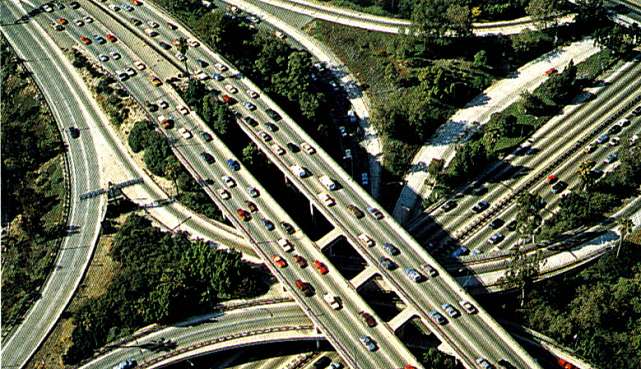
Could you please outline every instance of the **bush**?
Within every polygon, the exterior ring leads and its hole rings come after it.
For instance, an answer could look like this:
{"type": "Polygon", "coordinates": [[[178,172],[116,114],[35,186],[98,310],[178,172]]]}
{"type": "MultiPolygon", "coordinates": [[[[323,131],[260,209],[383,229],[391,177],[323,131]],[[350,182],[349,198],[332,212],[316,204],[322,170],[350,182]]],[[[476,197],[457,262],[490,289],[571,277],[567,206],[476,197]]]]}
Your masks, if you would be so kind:
{"type": "Polygon", "coordinates": [[[154,137],[155,135],[152,124],[148,121],[139,121],[134,124],[131,130],[128,137],[128,143],[131,148],[133,152],[137,153],[143,150],[154,137]]]}
{"type": "Polygon", "coordinates": [[[155,132],[149,135],[144,153],[144,162],[148,169],[154,174],[160,176],[167,176],[166,167],[169,159],[174,157],[169,144],[162,134],[155,132]]]}

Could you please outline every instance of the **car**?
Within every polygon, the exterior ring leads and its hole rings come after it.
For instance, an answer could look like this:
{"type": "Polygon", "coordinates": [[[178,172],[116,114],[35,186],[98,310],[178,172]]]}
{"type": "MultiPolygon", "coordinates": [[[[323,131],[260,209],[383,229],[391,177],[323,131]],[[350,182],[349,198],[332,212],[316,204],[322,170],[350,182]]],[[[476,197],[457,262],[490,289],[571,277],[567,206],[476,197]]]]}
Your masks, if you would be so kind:
{"type": "Polygon", "coordinates": [[[222,176],[221,179],[227,188],[232,188],[236,186],[236,182],[235,181],[232,177],[228,176],[222,176]]]}
{"type": "Polygon", "coordinates": [[[296,175],[301,178],[303,178],[307,176],[307,170],[304,168],[298,165],[294,165],[290,167],[291,171],[296,175]]]}
{"type": "Polygon", "coordinates": [[[79,38],[83,44],[88,45],[89,45],[93,42],[90,39],[85,36],[81,35],[80,37],[79,35],[79,38]]]}
{"type": "Polygon", "coordinates": [[[275,36],[281,39],[285,39],[287,37],[286,34],[281,31],[278,31],[278,30],[274,32],[275,36]]]}
{"type": "Polygon", "coordinates": [[[270,135],[263,131],[259,131],[258,134],[258,135],[263,141],[268,142],[272,140],[272,137],[270,135]]]}
{"type": "Polygon", "coordinates": [[[423,280],[423,276],[417,270],[413,268],[408,267],[404,269],[404,271],[407,277],[414,282],[417,283],[421,282],[423,280]]]}
{"type": "Polygon", "coordinates": [[[315,260],[313,264],[315,269],[322,275],[324,275],[328,273],[329,271],[326,265],[322,262],[318,260],[315,260]]]}
{"type": "Polygon", "coordinates": [[[157,119],[158,119],[158,121],[163,128],[169,129],[173,127],[173,119],[170,117],[166,117],[163,115],[159,115],[157,119]]]}
{"type": "Polygon", "coordinates": [[[314,147],[305,142],[301,142],[300,147],[308,154],[314,154],[316,151],[314,147]]]}
{"type": "Polygon", "coordinates": [[[394,256],[400,254],[400,253],[399,249],[392,244],[388,242],[385,242],[383,245],[383,250],[384,248],[385,252],[392,256],[394,256]]]}
{"type": "Polygon", "coordinates": [[[379,264],[384,268],[388,270],[392,270],[397,268],[397,264],[395,263],[390,259],[384,256],[380,256],[379,259],[379,264]]]}
{"type": "Polygon", "coordinates": [[[193,48],[201,46],[200,45],[200,43],[198,41],[191,39],[187,39],[187,44],[191,47],[193,48]]]}
{"type": "Polygon", "coordinates": [[[218,195],[223,199],[226,200],[230,198],[231,198],[231,194],[225,189],[219,188],[217,191],[218,195]]]}
{"type": "Polygon", "coordinates": [[[636,107],[633,111],[633,113],[636,117],[637,116],[641,115],[641,106],[636,107]]]}
{"type": "Polygon", "coordinates": [[[558,70],[556,68],[552,67],[545,71],[544,74],[546,76],[550,76],[558,73],[558,70]]]}
{"type": "Polygon", "coordinates": [[[254,213],[258,211],[258,208],[253,202],[246,200],[245,199],[244,203],[250,211],[250,212],[254,213]]]}
{"type": "Polygon", "coordinates": [[[224,65],[221,63],[215,63],[214,66],[215,69],[220,72],[224,72],[228,70],[228,67],[224,65]]]}
{"type": "Polygon", "coordinates": [[[506,226],[507,229],[511,231],[512,231],[516,230],[517,226],[517,221],[514,219],[512,219],[506,226]]]}
{"type": "Polygon", "coordinates": [[[85,22],[81,19],[76,19],[75,21],[74,19],[74,24],[79,27],[80,27],[84,26],[85,22]]]}
{"type": "Polygon", "coordinates": [[[122,71],[115,71],[115,73],[119,81],[123,81],[127,80],[129,76],[128,75],[126,72],[122,71]]]}
{"type": "Polygon", "coordinates": [[[230,93],[234,94],[238,92],[238,89],[232,85],[230,84],[228,84],[224,86],[225,90],[230,93]]]}
{"type": "Polygon", "coordinates": [[[295,229],[290,223],[282,221],[281,220],[280,224],[283,229],[286,233],[291,235],[292,234],[295,232],[295,229]]]}
{"type": "Polygon", "coordinates": [[[113,43],[117,41],[117,40],[116,36],[111,33],[107,33],[105,36],[107,40],[113,43]]]}
{"type": "Polygon", "coordinates": [[[254,119],[252,117],[246,116],[248,117],[244,117],[243,120],[245,123],[253,127],[257,127],[258,126],[258,122],[254,119]]]}
{"type": "Polygon", "coordinates": [[[443,204],[442,209],[446,212],[447,212],[453,209],[457,206],[457,202],[453,200],[448,200],[443,204]]]}
{"type": "Polygon", "coordinates": [[[93,23],[93,18],[89,16],[85,16],[83,19],[84,22],[88,24],[91,23],[93,23]]]}
{"type": "Polygon", "coordinates": [[[182,105],[178,105],[176,108],[178,112],[179,112],[183,115],[187,115],[189,114],[189,110],[186,106],[182,105]]]}
{"type": "Polygon", "coordinates": [[[338,129],[341,136],[342,138],[347,137],[348,134],[346,128],[343,126],[339,126],[338,129]]]}
{"type": "Polygon", "coordinates": [[[370,314],[364,311],[360,311],[359,314],[365,322],[366,323],[368,327],[374,327],[378,324],[377,323],[373,316],[370,314]]]}
{"type": "Polygon", "coordinates": [[[255,91],[249,89],[247,90],[246,91],[246,92],[251,98],[256,99],[259,97],[259,94],[255,91]]]}
{"type": "Polygon", "coordinates": [[[377,350],[377,346],[375,342],[368,336],[361,336],[360,338],[359,336],[359,341],[371,352],[375,351],[377,350]]]}
{"type": "Polygon", "coordinates": [[[114,12],[120,11],[120,7],[116,4],[110,4],[109,7],[111,10],[116,11],[114,12]]]}
{"type": "Polygon", "coordinates": [[[237,160],[230,158],[231,159],[227,159],[226,163],[229,168],[234,171],[239,171],[240,169],[240,164],[237,160]]]}
{"type": "Polygon", "coordinates": [[[499,360],[497,364],[498,364],[499,369],[518,369],[514,365],[504,358],[503,358],[499,360]]]}
{"type": "Polygon", "coordinates": [[[123,4],[121,5],[126,11],[130,12],[134,10],[134,9],[131,5],[127,4],[123,4]]]}
{"type": "Polygon", "coordinates": [[[136,75],[136,71],[132,68],[130,67],[126,67],[124,70],[124,71],[127,75],[131,77],[136,75]]]}
{"type": "MultiPolygon", "coordinates": [[[[141,26],[143,23],[143,21],[139,19],[134,17],[131,17],[129,18],[131,22],[132,23],[136,26],[141,26]]],[[[145,29],[145,33],[146,33],[149,35],[150,32],[153,32],[157,34],[156,32],[151,30],[151,29],[145,29]],[[147,31],[149,30],[149,32],[147,31]]]]}
{"type": "Polygon", "coordinates": [[[547,176],[545,182],[548,184],[554,184],[558,179],[558,177],[556,175],[552,174],[547,176]]]}
{"type": "Polygon", "coordinates": [[[618,133],[621,132],[622,128],[622,126],[615,124],[608,129],[607,134],[609,135],[613,135],[618,133]]]}
{"type": "Polygon", "coordinates": [[[98,57],[101,62],[106,62],[110,59],[109,58],[107,55],[103,54],[99,54],[99,56],[98,57]]]}
{"type": "Polygon", "coordinates": [[[434,267],[428,264],[423,264],[422,266],[421,264],[421,269],[425,271],[429,276],[434,277],[438,276],[439,273],[438,272],[434,267]]]}
{"type": "Polygon", "coordinates": [[[51,5],[49,4],[43,4],[45,5],[41,5],[43,6],[41,7],[43,11],[48,12],[53,12],[53,9],[51,5]]]}
{"type": "Polygon", "coordinates": [[[137,365],[137,361],[132,359],[128,359],[120,362],[111,369],[131,369],[136,367],[137,365]]]}
{"type": "Polygon", "coordinates": [[[159,46],[165,50],[167,50],[171,49],[172,46],[170,44],[163,41],[159,41],[159,46]]]}
{"type": "Polygon", "coordinates": [[[615,146],[619,144],[620,142],[620,137],[616,136],[610,139],[608,143],[611,146],[615,146]]]}
{"type": "Polygon", "coordinates": [[[595,151],[597,146],[594,144],[590,143],[584,148],[584,152],[587,153],[591,153],[595,151]]]}
{"type": "Polygon", "coordinates": [[[299,255],[293,255],[294,261],[298,264],[300,268],[304,268],[308,266],[306,259],[303,257],[299,255]]]}
{"type": "Polygon", "coordinates": [[[288,148],[291,152],[296,153],[300,151],[300,150],[299,146],[291,142],[287,143],[287,145],[288,148]]]}
{"type": "Polygon", "coordinates": [[[609,136],[607,134],[603,134],[599,136],[596,141],[597,144],[602,144],[608,141],[609,140],[609,136]]]}
{"type": "Polygon", "coordinates": [[[158,32],[150,28],[145,28],[144,30],[145,34],[146,34],[150,37],[154,37],[158,36],[158,32]]]}
{"type": "Polygon", "coordinates": [[[167,26],[172,30],[177,30],[178,28],[179,27],[175,24],[170,22],[167,22],[167,26]]]}
{"type": "Polygon", "coordinates": [[[264,112],[273,120],[278,121],[282,119],[282,118],[277,112],[272,109],[268,109],[264,112]]]}
{"type": "Polygon", "coordinates": [[[333,191],[337,189],[337,185],[335,181],[332,180],[329,176],[325,175],[319,177],[319,180],[322,185],[329,191],[333,191]]]}
{"type": "Polygon", "coordinates": [[[483,369],[493,369],[493,366],[484,358],[480,357],[476,359],[476,363],[480,365],[483,369]]]}
{"type": "Polygon", "coordinates": [[[245,108],[251,111],[257,110],[256,109],[256,105],[250,102],[244,102],[243,105],[245,108]]]}
{"type": "Polygon", "coordinates": [[[590,170],[590,176],[595,180],[600,178],[604,175],[604,171],[600,169],[596,168],[594,168],[590,170]]]}
{"type": "Polygon", "coordinates": [[[209,75],[203,71],[201,70],[197,70],[195,73],[196,78],[201,81],[207,80],[209,77],[209,75]]]}
{"type": "Polygon", "coordinates": [[[352,153],[351,149],[345,149],[343,159],[348,160],[352,159],[352,153]]]}
{"type": "Polygon", "coordinates": [[[265,228],[269,231],[273,231],[275,228],[273,222],[266,218],[262,218],[261,221],[261,222],[265,228]]]}
{"type": "Polygon", "coordinates": [[[484,200],[482,200],[478,202],[477,203],[472,209],[474,212],[479,213],[489,208],[490,204],[486,201],[484,200]]]}
{"type": "Polygon", "coordinates": [[[104,44],[106,43],[106,39],[103,37],[99,35],[94,35],[94,41],[98,43],[99,44],[104,44]]]}
{"type": "Polygon", "coordinates": [[[460,246],[450,254],[450,257],[453,258],[457,258],[461,256],[466,255],[469,253],[469,249],[468,248],[464,246],[460,246]]]}
{"type": "Polygon", "coordinates": [[[449,317],[454,318],[460,316],[460,312],[450,304],[449,303],[445,303],[441,305],[441,306],[446,313],[447,313],[449,317]]]}
{"type": "Polygon", "coordinates": [[[639,139],[639,134],[636,134],[636,133],[632,135],[629,140],[631,144],[635,144],[639,139]]]}
{"type": "Polygon", "coordinates": [[[469,314],[473,314],[477,312],[477,310],[475,306],[470,302],[466,300],[463,300],[459,301],[459,304],[463,309],[465,311],[469,314]]]}
{"type": "MultiPolygon", "coordinates": [[[[312,366],[313,369],[323,369],[327,367],[331,362],[331,360],[329,357],[325,356],[319,358],[312,366]]],[[[325,296],[328,294],[325,294],[324,297],[325,299],[325,296]]]]}
{"type": "Polygon", "coordinates": [[[201,137],[204,141],[209,142],[213,140],[213,137],[207,132],[201,131],[200,133],[201,137]]]}
{"type": "Polygon", "coordinates": [[[147,25],[153,28],[158,28],[159,26],[160,25],[156,22],[152,20],[149,20],[145,23],[147,23],[147,25]]]}
{"type": "Polygon", "coordinates": [[[431,320],[434,322],[439,325],[443,325],[447,323],[446,319],[438,312],[434,310],[431,310],[428,314],[431,320]]]}
{"type": "Polygon", "coordinates": [[[259,190],[252,186],[249,186],[247,189],[248,194],[252,197],[255,198],[259,196],[260,195],[259,190]]]}
{"type": "Polygon", "coordinates": [[[178,59],[180,61],[185,61],[187,59],[185,55],[183,53],[179,52],[178,51],[175,55],[176,59],[178,59]]]}
{"type": "Polygon", "coordinates": [[[489,223],[489,227],[496,230],[497,229],[499,229],[504,223],[504,221],[503,220],[499,218],[495,218],[489,223]]]}
{"type": "Polygon", "coordinates": [[[273,152],[280,156],[281,155],[285,154],[287,152],[279,145],[275,144],[271,146],[273,152]]]}
{"type": "Polygon", "coordinates": [[[352,214],[355,218],[359,219],[364,217],[364,213],[358,207],[353,204],[349,204],[348,206],[347,204],[347,208],[352,214]]]}
{"type": "Polygon", "coordinates": [[[319,193],[318,196],[321,201],[326,206],[330,207],[335,205],[335,202],[333,198],[328,194],[323,192],[324,193],[319,193]]]}
{"type": "Polygon", "coordinates": [[[218,73],[212,73],[211,77],[216,81],[220,81],[224,80],[224,76],[218,73]]]}
{"type": "Polygon", "coordinates": [[[302,292],[305,297],[310,297],[314,295],[314,288],[308,283],[302,281],[302,280],[299,279],[295,281],[295,286],[302,292]]]}
{"type": "Polygon", "coordinates": [[[64,18],[61,17],[56,19],[56,23],[60,25],[64,25],[68,24],[68,21],[64,18]]]}
{"type": "Polygon", "coordinates": [[[79,137],[80,135],[80,131],[78,128],[74,127],[69,127],[68,130],[71,137],[74,138],[74,139],[79,137]]]}
{"type": "Polygon", "coordinates": [[[237,214],[241,220],[246,222],[250,220],[251,220],[251,214],[245,210],[241,208],[237,208],[237,214]]]}
{"type": "Polygon", "coordinates": [[[369,236],[365,234],[360,234],[358,237],[359,241],[364,245],[370,247],[375,246],[375,241],[369,236]]]}
{"type": "Polygon", "coordinates": [[[616,153],[611,153],[604,159],[604,163],[609,164],[613,163],[618,160],[618,154],[616,153]]]}
{"type": "Polygon", "coordinates": [[[488,239],[488,243],[495,245],[499,243],[505,238],[503,234],[499,232],[498,232],[494,234],[488,239]]]}
{"type": "Polygon", "coordinates": [[[368,213],[374,218],[377,220],[383,219],[384,217],[384,215],[379,209],[369,206],[367,208],[368,213]]]}
{"type": "Polygon", "coordinates": [[[184,137],[182,138],[188,139],[192,138],[192,133],[187,129],[188,128],[182,127],[179,129],[179,133],[184,137]]]}
{"type": "Polygon", "coordinates": [[[110,54],[112,59],[117,60],[118,60],[122,57],[121,56],[118,52],[114,51],[111,51],[110,54]]]}
{"type": "Polygon", "coordinates": [[[141,61],[136,61],[135,60],[134,65],[138,70],[142,70],[146,69],[146,65],[141,61]]]}
{"type": "Polygon", "coordinates": [[[284,250],[285,252],[289,252],[293,251],[293,247],[291,243],[288,239],[282,238],[277,241],[277,242],[284,250]]]}
{"type": "Polygon", "coordinates": [[[247,20],[252,23],[256,24],[260,22],[260,20],[257,16],[251,15],[247,17],[247,20]]]}
{"type": "Polygon", "coordinates": [[[551,191],[552,193],[556,194],[561,193],[564,189],[568,187],[568,185],[567,183],[563,181],[559,181],[552,186],[551,191]]]}
{"type": "Polygon", "coordinates": [[[200,153],[201,157],[206,162],[209,164],[211,164],[215,162],[215,161],[214,157],[210,154],[204,151],[200,153]]]}
{"type": "Polygon", "coordinates": [[[78,9],[80,8],[80,4],[76,1],[74,1],[70,3],[70,7],[73,9],[78,9]]]}

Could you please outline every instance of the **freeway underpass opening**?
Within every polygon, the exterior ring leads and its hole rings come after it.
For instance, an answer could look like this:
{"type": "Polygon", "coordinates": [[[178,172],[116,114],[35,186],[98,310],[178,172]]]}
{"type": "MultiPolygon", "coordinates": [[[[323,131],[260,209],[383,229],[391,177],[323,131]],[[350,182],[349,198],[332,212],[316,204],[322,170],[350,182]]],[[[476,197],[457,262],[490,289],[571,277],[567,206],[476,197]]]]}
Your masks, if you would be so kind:
{"type": "Polygon", "coordinates": [[[366,266],[366,262],[347,241],[344,236],[340,236],[328,246],[323,249],[323,252],[328,258],[344,278],[350,280],[356,276],[364,270],[366,266]]]}
{"type": "Polygon", "coordinates": [[[388,322],[401,312],[406,306],[396,293],[390,290],[386,287],[385,283],[380,275],[376,274],[356,290],[383,321],[388,322]]]}
{"type": "Polygon", "coordinates": [[[432,346],[436,347],[441,342],[432,335],[428,328],[419,317],[415,317],[402,324],[395,332],[396,334],[403,343],[409,348],[412,353],[418,357],[422,357],[423,353],[428,347],[432,346]]]}

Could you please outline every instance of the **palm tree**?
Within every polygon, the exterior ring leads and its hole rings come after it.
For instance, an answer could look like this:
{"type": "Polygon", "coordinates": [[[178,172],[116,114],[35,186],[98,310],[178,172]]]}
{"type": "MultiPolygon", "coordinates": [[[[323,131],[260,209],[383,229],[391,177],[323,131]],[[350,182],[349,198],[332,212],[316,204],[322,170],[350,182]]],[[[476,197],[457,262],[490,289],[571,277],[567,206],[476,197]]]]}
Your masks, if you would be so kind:
{"type": "Polygon", "coordinates": [[[593,186],[595,181],[595,177],[592,173],[592,169],[596,163],[592,160],[584,160],[580,165],[577,172],[580,178],[582,184],[582,188],[585,190],[593,186]]]}
{"type": "Polygon", "coordinates": [[[189,47],[187,41],[187,39],[183,36],[181,36],[178,40],[177,47],[178,51],[185,56],[184,60],[183,61],[185,69],[187,76],[189,76],[189,71],[187,63],[186,53],[189,47]]]}
{"type": "Polygon", "coordinates": [[[167,175],[172,181],[174,185],[176,196],[179,196],[180,193],[179,188],[177,184],[177,180],[180,175],[182,171],[182,167],[180,163],[176,160],[173,160],[168,163],[165,168],[167,175]]]}
{"type": "Polygon", "coordinates": [[[616,256],[618,258],[622,244],[624,240],[630,232],[631,232],[634,225],[631,219],[622,217],[617,220],[619,229],[620,235],[616,256]]]}

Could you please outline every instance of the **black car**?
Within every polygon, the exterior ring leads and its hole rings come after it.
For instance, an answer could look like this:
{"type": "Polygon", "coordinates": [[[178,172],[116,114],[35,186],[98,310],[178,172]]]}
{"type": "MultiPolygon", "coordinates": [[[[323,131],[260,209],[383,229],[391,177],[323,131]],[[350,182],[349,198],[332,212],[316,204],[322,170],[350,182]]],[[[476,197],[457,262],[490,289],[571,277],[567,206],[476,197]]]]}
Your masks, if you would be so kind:
{"type": "Polygon", "coordinates": [[[516,230],[517,226],[517,222],[516,220],[512,220],[507,224],[506,228],[511,231],[512,231],[516,230]]]}
{"type": "Polygon", "coordinates": [[[209,164],[211,164],[215,162],[215,161],[214,157],[210,154],[206,152],[201,152],[201,157],[209,164]]]}
{"type": "Polygon", "coordinates": [[[148,108],[150,112],[154,112],[158,111],[159,108],[158,105],[147,101],[146,103],[146,107],[148,108]]]}
{"type": "Polygon", "coordinates": [[[131,21],[135,26],[139,26],[142,25],[143,22],[139,19],[133,17],[129,19],[131,20],[131,21]]]}
{"type": "Polygon", "coordinates": [[[566,182],[562,181],[559,181],[553,185],[551,191],[552,193],[557,194],[561,192],[566,188],[568,187],[568,184],[566,182]]]}
{"type": "Polygon", "coordinates": [[[288,234],[293,234],[295,231],[294,227],[290,224],[286,222],[282,221],[284,222],[280,222],[280,224],[284,231],[288,234]]]}
{"type": "Polygon", "coordinates": [[[163,41],[160,41],[159,44],[163,49],[167,50],[171,49],[171,45],[163,41]]]}
{"type": "Polygon", "coordinates": [[[503,219],[497,218],[493,220],[492,221],[489,225],[492,229],[497,229],[501,227],[504,223],[503,219]]]}
{"type": "Polygon", "coordinates": [[[457,204],[456,202],[452,200],[448,200],[442,207],[442,208],[445,212],[449,211],[453,209],[457,206],[457,204]]]}
{"type": "Polygon", "coordinates": [[[277,112],[272,109],[267,109],[265,112],[270,118],[276,121],[278,121],[282,119],[282,118],[277,112]]]}
{"type": "Polygon", "coordinates": [[[203,131],[203,132],[200,133],[202,138],[207,142],[213,141],[211,140],[213,139],[212,136],[208,133],[203,131]]]}
{"type": "Polygon", "coordinates": [[[72,138],[78,138],[80,134],[80,130],[78,128],[74,127],[69,127],[69,133],[72,138]]]}
{"type": "Polygon", "coordinates": [[[322,369],[326,368],[331,362],[331,359],[330,359],[326,356],[324,356],[320,358],[313,364],[313,368],[316,369],[322,369]]]}
{"type": "Polygon", "coordinates": [[[490,205],[487,201],[483,200],[482,200],[478,202],[472,209],[474,212],[479,213],[487,209],[490,205]]]}
{"type": "Polygon", "coordinates": [[[267,122],[269,123],[265,123],[265,126],[269,131],[274,132],[278,131],[278,128],[275,124],[271,123],[267,122]]]}
{"type": "Polygon", "coordinates": [[[254,119],[252,117],[246,116],[248,117],[244,117],[243,119],[245,122],[246,123],[251,126],[254,127],[258,126],[258,122],[254,119]]]}
{"type": "Polygon", "coordinates": [[[382,256],[379,258],[379,262],[381,266],[388,270],[392,270],[396,268],[397,266],[398,265],[388,258],[384,256],[382,256]]]}
{"type": "Polygon", "coordinates": [[[291,142],[287,143],[287,145],[288,148],[291,152],[296,153],[300,151],[300,150],[299,146],[291,142]]]}
{"type": "Polygon", "coordinates": [[[204,60],[200,59],[197,59],[197,62],[200,67],[204,68],[208,66],[210,64],[204,60]]]}

